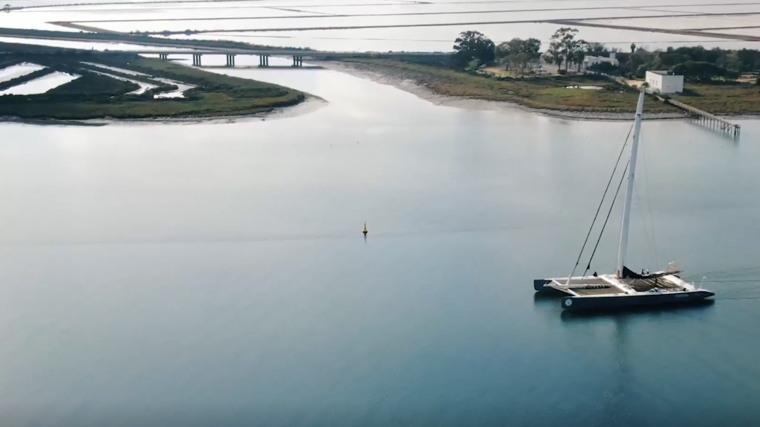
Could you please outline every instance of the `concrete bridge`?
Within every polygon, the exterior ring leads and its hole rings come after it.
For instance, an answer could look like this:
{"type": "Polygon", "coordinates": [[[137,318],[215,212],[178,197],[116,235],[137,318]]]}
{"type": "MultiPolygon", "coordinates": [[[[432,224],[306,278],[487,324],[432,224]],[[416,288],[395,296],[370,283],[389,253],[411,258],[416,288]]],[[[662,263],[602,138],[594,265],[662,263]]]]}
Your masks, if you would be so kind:
{"type": "MultiPolygon", "coordinates": [[[[258,49],[208,48],[192,46],[184,47],[171,47],[161,46],[165,49],[141,49],[110,51],[99,51],[100,54],[121,54],[125,53],[158,55],[160,59],[169,60],[171,55],[192,55],[192,66],[202,66],[202,59],[204,55],[226,55],[226,67],[235,67],[236,56],[241,55],[259,56],[259,67],[269,67],[269,60],[270,56],[285,57],[292,57],[292,67],[303,67],[303,58],[307,57],[317,60],[326,59],[332,56],[340,56],[356,58],[381,58],[385,57],[392,58],[398,55],[431,56],[446,55],[442,53],[424,52],[395,53],[359,52],[340,52],[318,51],[287,49],[258,49]]],[[[60,53],[60,49],[47,51],[37,50],[29,53],[40,54],[55,54],[60,53]]],[[[76,51],[88,52],[90,50],[70,49],[76,51]]],[[[13,52],[0,52],[1,53],[15,53],[13,52]]]]}
{"type": "Polygon", "coordinates": [[[292,67],[303,67],[303,60],[304,54],[314,58],[325,57],[330,53],[311,52],[307,51],[279,50],[264,50],[258,51],[242,50],[189,50],[185,51],[179,50],[163,51],[149,50],[141,51],[128,51],[129,53],[146,54],[158,54],[160,59],[169,60],[170,55],[192,55],[192,66],[202,66],[202,57],[205,55],[222,55],[226,56],[226,67],[235,67],[235,59],[237,55],[244,55],[259,56],[259,67],[269,67],[269,56],[291,56],[293,60],[292,67]]]}
{"type": "MultiPolygon", "coordinates": [[[[235,57],[239,55],[244,55],[259,56],[259,67],[269,67],[269,56],[286,57],[292,57],[292,67],[303,67],[303,58],[306,57],[318,60],[327,58],[331,56],[339,55],[360,58],[393,57],[402,53],[346,52],[332,52],[285,49],[233,49],[211,48],[209,49],[191,49],[183,50],[179,49],[167,50],[139,50],[119,51],[124,52],[140,54],[158,54],[160,59],[168,60],[171,55],[192,55],[192,62],[193,66],[202,66],[202,57],[205,55],[226,55],[226,63],[225,67],[235,67],[235,57]]],[[[409,53],[416,56],[439,56],[443,54],[439,53],[426,53],[409,53]]]]}

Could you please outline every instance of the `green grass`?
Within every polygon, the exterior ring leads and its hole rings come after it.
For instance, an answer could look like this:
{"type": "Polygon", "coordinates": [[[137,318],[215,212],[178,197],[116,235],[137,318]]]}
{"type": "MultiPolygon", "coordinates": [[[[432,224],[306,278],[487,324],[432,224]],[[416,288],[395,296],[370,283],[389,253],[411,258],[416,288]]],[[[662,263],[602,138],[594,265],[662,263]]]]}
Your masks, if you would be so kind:
{"type": "Polygon", "coordinates": [[[744,83],[717,83],[713,84],[685,84],[685,93],[671,96],[672,98],[692,106],[714,114],[745,114],[760,113],[760,86],[744,83]]]}
{"type": "Polygon", "coordinates": [[[135,55],[88,55],[87,60],[145,73],[155,77],[163,77],[198,86],[186,92],[186,98],[153,99],[152,92],[137,96],[125,94],[136,89],[137,85],[88,72],[89,67],[80,63],[77,55],[56,54],[48,58],[38,56],[34,60],[55,69],[82,74],[81,78],[61,86],[45,94],[9,96],[0,97],[0,116],[12,116],[29,119],[81,120],[103,118],[132,119],[181,117],[212,117],[246,115],[270,111],[275,108],[298,104],[305,99],[305,94],[282,86],[208,72],[162,60],[142,58],[135,55]]]}
{"type": "Polygon", "coordinates": [[[270,111],[275,104],[287,105],[289,98],[258,100],[253,99],[239,100],[233,100],[223,97],[211,95],[203,95],[200,100],[192,101],[157,100],[153,102],[125,101],[111,104],[105,104],[94,102],[56,102],[40,105],[21,104],[17,105],[8,105],[0,104],[0,115],[9,115],[32,119],[84,120],[98,118],[142,119],[149,118],[192,117],[210,117],[253,114],[270,111]]]}
{"type": "Polygon", "coordinates": [[[130,82],[118,80],[102,75],[91,73],[82,73],[80,78],[63,85],[57,87],[47,92],[47,95],[74,95],[81,94],[96,95],[101,95],[109,97],[123,95],[129,92],[139,89],[139,85],[130,82]]]}
{"type": "MultiPolygon", "coordinates": [[[[444,68],[383,59],[354,59],[346,61],[366,70],[381,70],[397,76],[412,80],[441,95],[496,101],[507,101],[532,108],[566,111],[618,113],[634,113],[636,105],[637,92],[600,76],[567,76],[503,79],[488,76],[476,75],[444,68]],[[568,86],[603,86],[602,90],[569,89],[568,86]]],[[[649,101],[646,105],[646,113],[679,112],[674,106],[649,101]]]]}

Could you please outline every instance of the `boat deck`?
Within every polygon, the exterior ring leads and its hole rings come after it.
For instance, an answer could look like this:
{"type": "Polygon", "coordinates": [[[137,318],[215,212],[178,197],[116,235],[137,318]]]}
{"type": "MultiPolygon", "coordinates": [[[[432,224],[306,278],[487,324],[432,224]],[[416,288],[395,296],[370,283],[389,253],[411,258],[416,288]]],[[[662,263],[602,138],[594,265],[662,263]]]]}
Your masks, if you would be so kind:
{"type": "Polygon", "coordinates": [[[659,272],[645,278],[633,278],[619,279],[614,275],[604,275],[588,277],[556,278],[543,281],[537,280],[536,290],[540,291],[545,287],[574,296],[584,297],[589,296],[610,296],[654,292],[666,292],[683,291],[694,287],[685,282],[676,274],[668,274],[664,272],[659,272]]]}
{"type": "Polygon", "coordinates": [[[673,281],[668,280],[665,278],[657,278],[655,279],[650,279],[634,280],[627,284],[633,288],[638,292],[646,292],[652,289],[658,288],[661,289],[672,289],[684,287],[682,285],[674,283],[673,281]]]}
{"type": "Polygon", "coordinates": [[[574,288],[571,290],[579,296],[602,295],[615,295],[626,294],[621,290],[611,286],[591,286],[586,288],[574,288]]]}

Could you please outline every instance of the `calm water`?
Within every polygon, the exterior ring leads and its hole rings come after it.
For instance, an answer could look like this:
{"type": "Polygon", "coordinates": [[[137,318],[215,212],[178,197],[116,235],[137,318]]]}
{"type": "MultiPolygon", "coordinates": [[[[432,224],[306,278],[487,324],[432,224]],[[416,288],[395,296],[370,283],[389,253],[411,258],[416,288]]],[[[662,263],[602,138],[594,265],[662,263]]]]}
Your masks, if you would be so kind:
{"type": "MultiPolygon", "coordinates": [[[[758,423],[760,299],[730,299],[760,296],[746,285],[710,284],[722,297],[707,307],[584,317],[562,315],[558,300],[535,300],[531,279],[569,273],[629,123],[569,122],[512,110],[480,111],[435,106],[400,90],[330,71],[234,70],[236,74],[295,86],[329,100],[329,105],[299,117],[221,124],[115,125],[99,128],[49,127],[3,124],[0,146],[0,416],[3,426],[295,426],[480,425],[573,426],[748,425],[758,423]],[[359,233],[366,219],[370,232],[366,242],[359,233]]],[[[698,280],[704,271],[759,266],[760,122],[746,121],[739,143],[684,122],[645,123],[632,240],[632,266],[656,268],[675,260],[698,280]]],[[[615,215],[592,268],[611,271],[619,217],[615,215]]]]}
{"type": "Polygon", "coordinates": [[[47,75],[40,77],[4,90],[0,91],[0,96],[7,95],[23,95],[40,94],[45,93],[57,87],[75,80],[81,76],[78,75],[70,74],[56,71],[47,75]]]}
{"type": "MultiPolygon", "coordinates": [[[[594,19],[597,23],[661,29],[697,29],[747,27],[740,30],[717,30],[721,32],[760,35],[758,15],[735,15],[744,12],[759,12],[760,6],[750,0],[637,0],[625,3],[593,0],[457,0],[407,1],[385,0],[280,0],[162,2],[146,1],[130,4],[102,4],[104,0],[15,0],[11,6],[28,8],[0,14],[0,27],[29,28],[63,31],[79,31],[51,23],[69,21],[112,31],[167,31],[203,30],[217,32],[198,34],[192,38],[233,40],[261,44],[344,51],[451,51],[454,39],[463,31],[474,30],[483,32],[497,43],[515,38],[539,38],[547,48],[552,33],[566,24],[504,23],[548,19],[594,19]],[[381,25],[416,25],[420,24],[453,24],[448,26],[429,27],[337,29],[330,28],[381,25]],[[253,29],[266,29],[279,31],[249,32],[253,29]],[[313,30],[295,31],[304,28],[318,28],[313,30]],[[604,18],[636,18],[608,20],[604,18]]],[[[757,44],[733,39],[589,27],[579,27],[578,38],[599,42],[627,51],[631,43],[650,49],[702,44],[708,47],[757,49],[757,44]]],[[[97,44],[81,43],[78,47],[98,49],[97,44]]],[[[119,44],[108,49],[127,49],[128,45],[119,44]]],[[[178,39],[189,39],[184,35],[177,35],[178,39]]]]}

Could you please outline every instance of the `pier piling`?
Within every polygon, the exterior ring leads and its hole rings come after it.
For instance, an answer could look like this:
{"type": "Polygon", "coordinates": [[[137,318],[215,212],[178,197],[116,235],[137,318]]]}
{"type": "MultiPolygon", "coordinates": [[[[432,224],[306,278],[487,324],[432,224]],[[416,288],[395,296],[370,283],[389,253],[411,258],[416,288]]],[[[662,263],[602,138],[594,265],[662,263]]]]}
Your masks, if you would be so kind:
{"type": "Polygon", "coordinates": [[[731,136],[735,138],[740,135],[740,125],[732,123],[724,119],[707,112],[673,99],[667,99],[666,102],[688,112],[693,117],[694,117],[705,126],[709,128],[722,131],[727,133],[731,136]]]}

